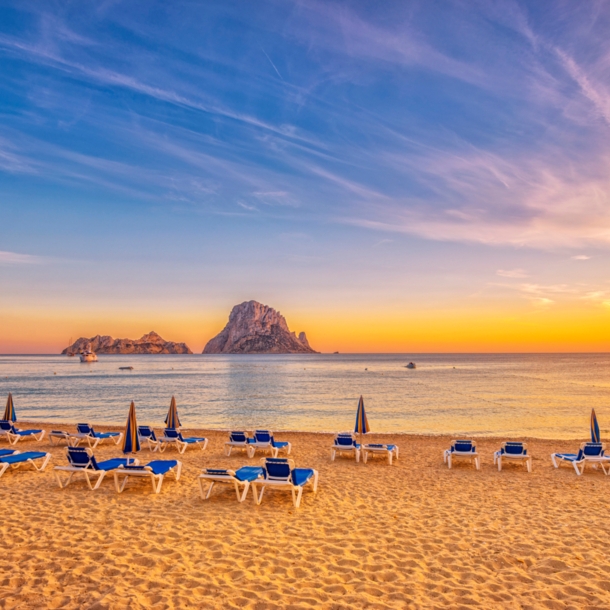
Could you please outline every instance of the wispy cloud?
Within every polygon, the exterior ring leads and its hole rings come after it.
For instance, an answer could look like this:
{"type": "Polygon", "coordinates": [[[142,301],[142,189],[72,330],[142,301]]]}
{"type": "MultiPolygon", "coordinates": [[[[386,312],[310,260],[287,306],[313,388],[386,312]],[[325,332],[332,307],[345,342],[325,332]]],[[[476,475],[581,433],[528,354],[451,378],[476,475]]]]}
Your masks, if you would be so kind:
{"type": "Polygon", "coordinates": [[[525,270],[521,269],[503,270],[501,269],[496,272],[498,276],[510,278],[524,278],[529,277],[525,270]]]}
{"type": "Polygon", "coordinates": [[[586,255],[575,255],[570,258],[573,260],[580,260],[578,261],[590,260],[591,258],[590,256],[586,255]]]}
{"type": "Polygon", "coordinates": [[[40,264],[47,261],[45,258],[38,256],[7,251],[0,251],[0,265],[25,265],[40,264]]]}

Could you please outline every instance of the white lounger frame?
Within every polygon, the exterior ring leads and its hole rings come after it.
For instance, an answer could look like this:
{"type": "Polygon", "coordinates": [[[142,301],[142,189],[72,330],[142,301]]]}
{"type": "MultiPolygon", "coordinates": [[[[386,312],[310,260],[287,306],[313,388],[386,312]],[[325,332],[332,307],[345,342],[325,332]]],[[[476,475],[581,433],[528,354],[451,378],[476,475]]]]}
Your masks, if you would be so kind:
{"type": "MultiPolygon", "coordinates": [[[[293,484],[291,480],[270,478],[254,480],[251,484],[256,505],[260,505],[262,500],[265,489],[267,487],[284,490],[289,489],[292,494],[293,504],[295,508],[299,508],[304,486],[313,485],[313,494],[317,492],[319,474],[317,470],[313,469],[314,474],[313,478],[303,485],[298,486],[293,484]],[[260,494],[257,493],[257,485],[261,486],[260,494]]],[[[292,471],[294,468],[294,461],[290,458],[288,462],[292,471]]],[[[261,461],[264,465],[264,457],[261,461]]]]}
{"type": "Polygon", "coordinates": [[[378,455],[387,456],[387,459],[390,466],[393,462],[393,458],[398,459],[399,455],[399,449],[396,444],[391,450],[387,446],[383,447],[371,447],[370,445],[364,444],[361,450],[363,461],[366,465],[369,454],[372,456],[378,455]]]}
{"type": "Polygon", "coordinates": [[[251,444],[246,440],[246,443],[231,441],[226,441],[224,447],[225,455],[230,457],[232,450],[239,449],[245,449],[247,457],[250,458],[254,457],[255,450],[251,448],[251,444]]]}
{"type": "Polygon", "coordinates": [[[68,446],[73,447],[78,445],[80,438],[74,438],[76,433],[72,433],[65,431],[60,431],[56,430],[49,433],[49,440],[51,445],[59,445],[60,442],[65,441],[68,446]]]}
{"type": "MultiPolygon", "coordinates": [[[[444,451],[444,462],[447,463],[449,469],[453,468],[452,467],[452,463],[453,459],[457,458],[462,459],[469,459],[475,466],[475,470],[480,470],[480,457],[476,450],[476,444],[473,440],[471,444],[475,447],[475,452],[469,452],[453,451],[453,452],[449,449],[444,451]]],[[[452,446],[456,441],[452,441],[452,446]]]]}
{"type": "MultiPolygon", "coordinates": [[[[16,464],[12,464],[6,463],[0,461],[0,479],[6,471],[11,467],[16,469],[27,463],[29,463],[34,467],[36,471],[41,472],[45,469],[51,458],[51,453],[46,453],[41,465],[39,467],[36,463],[36,460],[32,459],[28,459],[24,462],[20,462],[16,464]]],[[[14,456],[21,454],[21,451],[16,451],[11,455],[14,456]]],[[[12,457],[10,456],[3,456],[6,457],[12,457]]]]}
{"type": "Polygon", "coordinates": [[[73,440],[73,444],[70,446],[79,446],[82,441],[85,440],[91,449],[95,449],[100,442],[107,440],[113,441],[115,445],[119,445],[123,438],[123,432],[121,432],[116,436],[112,436],[104,438],[95,437],[88,434],[82,433],[72,433],[71,437],[73,440]]]}
{"type": "Polygon", "coordinates": [[[213,488],[216,483],[230,484],[234,486],[238,502],[242,502],[246,499],[251,483],[250,481],[241,481],[235,477],[235,471],[228,469],[226,474],[212,474],[202,473],[198,478],[201,498],[205,500],[209,499],[213,488]],[[210,483],[206,493],[204,489],[204,481],[209,481],[210,483]],[[240,487],[243,488],[240,495],[240,487]]]}
{"type": "MultiPolygon", "coordinates": [[[[568,460],[562,459],[559,453],[554,453],[550,455],[555,468],[559,468],[559,462],[564,462],[569,463],[573,466],[575,471],[578,476],[582,475],[587,464],[591,464],[595,468],[600,464],[605,475],[610,475],[610,456],[584,456],[580,461],[568,460]]],[[[584,448],[587,443],[582,443],[579,451],[584,448]]],[[[602,444],[602,450],[605,450],[605,445],[602,444]]]]}
{"type": "Polygon", "coordinates": [[[154,474],[151,468],[146,466],[141,470],[124,469],[120,467],[113,471],[114,477],[115,488],[118,493],[122,493],[125,487],[127,482],[130,477],[149,478],[154,493],[159,494],[161,490],[163,481],[166,475],[172,474],[177,482],[180,478],[182,466],[182,462],[177,461],[177,465],[171,470],[164,474],[154,474]],[[120,475],[124,477],[122,482],[119,482],[120,475]]]}
{"type": "MultiPolygon", "coordinates": [[[[506,459],[507,460],[520,461],[525,463],[528,473],[532,473],[532,456],[529,454],[522,455],[515,454],[501,453],[501,450],[494,452],[494,464],[497,464],[498,471],[502,471],[502,461],[506,459]]],[[[527,444],[522,442],[523,449],[526,450],[527,448],[527,444]]],[[[505,447],[506,443],[502,443],[501,449],[505,447]]]]}
{"type": "Polygon", "coordinates": [[[20,440],[31,439],[32,438],[38,442],[42,441],[46,433],[45,429],[36,434],[27,435],[23,435],[15,434],[8,430],[0,430],[0,437],[5,435],[10,445],[16,445],[20,440]]]}
{"type": "MultiPolygon", "coordinates": [[[[54,469],[56,479],[60,488],[63,489],[67,487],[72,481],[75,474],[81,473],[83,474],[88,485],[91,490],[97,490],[108,473],[113,472],[112,470],[96,470],[87,468],[72,466],[55,466],[54,469]],[[66,480],[62,481],[58,471],[70,473],[66,480]],[[96,483],[91,483],[93,478],[96,483]]],[[[140,464],[138,459],[132,459],[132,463],[136,465],[140,464]]]]}
{"type": "Polygon", "coordinates": [[[161,436],[157,441],[159,444],[156,450],[162,453],[170,446],[175,445],[179,453],[183,455],[188,447],[199,447],[202,451],[206,449],[209,439],[205,438],[205,441],[198,441],[194,443],[188,443],[176,438],[161,436]]]}
{"type": "MultiPolygon", "coordinates": [[[[335,461],[336,456],[337,454],[341,455],[346,454],[355,455],[355,459],[357,463],[360,461],[361,449],[354,445],[350,446],[339,445],[335,443],[338,436],[348,436],[352,433],[338,433],[335,437],[333,444],[331,448],[331,461],[335,461]]],[[[355,439],[352,434],[352,438],[355,444],[355,439]]]]}

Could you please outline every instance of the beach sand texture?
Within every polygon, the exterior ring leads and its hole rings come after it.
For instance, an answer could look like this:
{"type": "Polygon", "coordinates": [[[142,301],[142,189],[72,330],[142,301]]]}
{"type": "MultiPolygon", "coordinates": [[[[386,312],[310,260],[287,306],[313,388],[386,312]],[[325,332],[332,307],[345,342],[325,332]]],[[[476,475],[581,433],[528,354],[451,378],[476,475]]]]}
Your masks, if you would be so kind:
{"type": "MultiPolygon", "coordinates": [[[[467,462],[449,471],[442,461],[442,450],[449,446],[449,437],[370,435],[371,442],[397,442],[401,457],[391,468],[381,457],[366,465],[345,458],[330,462],[331,435],[288,433],[275,435],[292,442],[296,466],[317,468],[321,476],[318,493],[305,492],[300,509],[294,509],[289,492],[268,491],[257,508],[250,493],[246,502],[238,505],[232,487],[219,486],[209,501],[200,500],[196,478],[203,466],[232,467],[257,463],[238,453],[228,458],[222,454],[226,433],[191,430],[211,438],[207,451],[187,450],[181,481],[166,480],[160,495],[153,495],[148,481],[130,484],[122,495],[115,492],[111,476],[93,493],[80,481],[60,491],[51,468],[66,463],[64,447],[49,448],[49,443],[20,442],[18,448],[50,450],[54,458],[42,475],[25,469],[7,472],[0,480],[0,527],[4,551],[0,559],[0,608],[247,608],[252,609],[281,608],[530,608],[577,609],[610,607],[610,563],[608,559],[610,478],[594,470],[578,478],[572,468],[553,469],[549,456],[552,451],[577,449],[578,441],[527,441],[534,460],[531,475],[522,466],[508,465],[500,474],[493,465],[492,454],[499,446],[498,439],[478,439],[483,469],[478,473],[467,462]]],[[[105,445],[95,449],[99,460],[120,454],[117,447],[105,445]]],[[[138,456],[144,462],[157,456],[144,449],[138,456]]],[[[169,448],[161,458],[176,458],[178,452],[169,448]]]]}

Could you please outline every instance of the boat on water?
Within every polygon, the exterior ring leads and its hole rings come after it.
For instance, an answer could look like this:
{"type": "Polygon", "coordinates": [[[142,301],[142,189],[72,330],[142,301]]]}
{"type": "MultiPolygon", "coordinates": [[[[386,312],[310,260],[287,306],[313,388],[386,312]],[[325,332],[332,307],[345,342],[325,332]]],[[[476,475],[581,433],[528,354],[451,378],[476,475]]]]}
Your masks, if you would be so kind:
{"type": "Polygon", "coordinates": [[[80,361],[84,363],[95,362],[99,361],[98,360],[97,355],[93,352],[91,350],[87,349],[88,350],[83,350],[80,354],[80,361]]]}
{"type": "Polygon", "coordinates": [[[406,364],[406,368],[410,369],[414,369],[416,368],[416,364],[413,362],[409,362],[409,363],[407,366],[406,364]]]}
{"type": "Polygon", "coordinates": [[[132,366],[123,366],[119,367],[119,370],[132,370],[135,368],[132,366]]]}

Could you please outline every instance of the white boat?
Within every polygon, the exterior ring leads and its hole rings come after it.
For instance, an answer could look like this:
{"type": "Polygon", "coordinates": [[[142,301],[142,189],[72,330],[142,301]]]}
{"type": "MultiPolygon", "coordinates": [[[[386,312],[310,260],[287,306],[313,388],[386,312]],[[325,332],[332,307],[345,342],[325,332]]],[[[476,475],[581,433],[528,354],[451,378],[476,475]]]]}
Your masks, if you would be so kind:
{"type": "Polygon", "coordinates": [[[97,355],[93,352],[89,350],[85,350],[80,353],[80,361],[85,363],[90,362],[97,362],[98,360],[97,355]]]}
{"type": "Polygon", "coordinates": [[[406,368],[410,369],[414,369],[416,368],[416,364],[414,362],[410,362],[407,366],[406,364],[406,368]]]}

